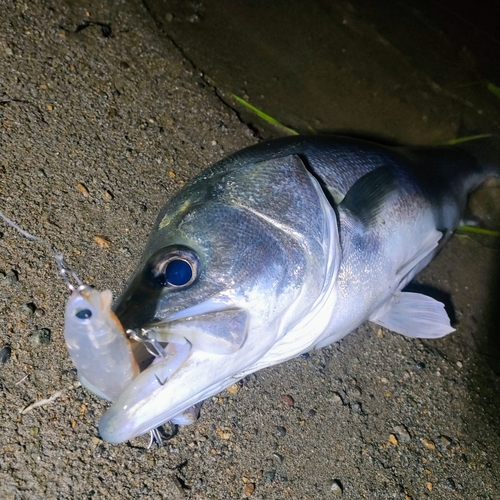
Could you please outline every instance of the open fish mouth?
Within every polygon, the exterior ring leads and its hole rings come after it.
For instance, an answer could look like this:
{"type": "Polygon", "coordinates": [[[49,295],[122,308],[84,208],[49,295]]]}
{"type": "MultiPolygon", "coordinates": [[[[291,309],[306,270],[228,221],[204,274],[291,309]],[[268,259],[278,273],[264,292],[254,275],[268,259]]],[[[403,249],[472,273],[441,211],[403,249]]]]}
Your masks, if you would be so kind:
{"type": "Polygon", "coordinates": [[[127,330],[127,334],[131,340],[135,341],[134,355],[142,371],[149,369],[158,370],[158,379],[164,385],[172,375],[178,371],[187,360],[193,351],[200,351],[207,354],[224,355],[233,354],[241,349],[247,337],[249,322],[249,313],[244,309],[220,303],[202,303],[170,315],[167,319],[150,322],[141,328],[127,330]]]}
{"type": "Polygon", "coordinates": [[[148,341],[156,343],[180,343],[184,340],[189,342],[194,349],[213,354],[232,354],[241,349],[247,337],[249,318],[248,311],[235,307],[226,307],[222,309],[209,311],[196,314],[192,314],[187,310],[171,316],[166,320],[154,322],[146,325],[145,329],[148,341]]]}
{"type": "Polygon", "coordinates": [[[159,363],[165,364],[164,374],[166,378],[162,383],[166,382],[175,372],[179,370],[194,350],[209,354],[224,355],[233,354],[241,349],[247,337],[249,321],[249,315],[246,310],[235,307],[227,307],[208,310],[204,307],[200,309],[199,305],[174,314],[165,320],[155,321],[148,324],[141,328],[127,330],[127,336],[136,343],[134,354],[142,372],[154,364],[157,370],[159,363]]]}
{"type": "Polygon", "coordinates": [[[143,353],[137,349],[135,353],[136,359],[143,371],[149,369],[153,366],[156,372],[156,376],[160,385],[164,385],[172,375],[178,371],[188,358],[192,349],[192,344],[186,339],[175,339],[175,341],[161,342],[152,335],[153,329],[141,329],[139,330],[127,330],[127,334],[131,340],[135,341],[150,355],[145,358],[143,353]]]}
{"type": "Polygon", "coordinates": [[[192,420],[182,421],[189,409],[213,393],[228,385],[225,381],[238,371],[233,368],[224,376],[214,376],[218,371],[214,368],[220,365],[221,359],[228,359],[229,366],[236,361],[233,355],[244,345],[247,335],[249,316],[245,310],[239,308],[226,306],[226,308],[192,315],[179,313],[166,320],[153,322],[140,329],[128,330],[128,335],[135,343],[134,353],[141,368],[141,372],[129,385],[103,417],[99,427],[101,435],[107,441],[117,443],[145,433],[169,421],[191,424],[192,420]],[[146,361],[142,365],[138,352],[146,356],[146,361]],[[171,400],[170,406],[165,404],[165,400],[171,400]]]}

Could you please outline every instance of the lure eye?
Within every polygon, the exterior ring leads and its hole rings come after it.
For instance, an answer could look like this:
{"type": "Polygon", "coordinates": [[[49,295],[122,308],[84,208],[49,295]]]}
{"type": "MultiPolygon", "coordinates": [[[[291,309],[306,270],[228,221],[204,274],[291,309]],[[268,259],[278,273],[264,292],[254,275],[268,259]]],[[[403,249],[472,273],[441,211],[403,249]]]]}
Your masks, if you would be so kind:
{"type": "Polygon", "coordinates": [[[199,260],[197,254],[192,250],[186,247],[176,246],[171,246],[163,249],[156,254],[152,259],[152,272],[154,281],[163,287],[181,289],[190,285],[195,281],[199,274],[199,260]]]}
{"type": "Polygon", "coordinates": [[[75,316],[79,319],[88,319],[92,316],[92,312],[88,309],[80,309],[75,312],[75,316]]]}

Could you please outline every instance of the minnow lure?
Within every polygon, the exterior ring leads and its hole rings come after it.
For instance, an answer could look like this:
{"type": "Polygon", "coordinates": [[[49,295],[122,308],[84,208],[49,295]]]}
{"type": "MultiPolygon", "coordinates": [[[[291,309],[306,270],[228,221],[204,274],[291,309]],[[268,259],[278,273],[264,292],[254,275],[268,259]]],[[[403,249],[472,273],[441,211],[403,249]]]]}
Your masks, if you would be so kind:
{"type": "Polygon", "coordinates": [[[111,310],[112,294],[110,290],[98,291],[87,285],[81,285],[73,291],[66,305],[65,313],[64,336],[70,356],[76,366],[79,379],[82,385],[97,395],[114,402],[124,389],[140,372],[138,364],[133,355],[131,343],[119,321],[111,310]]]}
{"type": "Polygon", "coordinates": [[[119,321],[111,310],[112,294],[110,290],[98,291],[89,285],[85,285],[65,261],[62,255],[56,253],[45,240],[26,231],[0,211],[0,217],[27,238],[43,244],[55,258],[59,271],[71,293],[66,306],[65,317],[64,335],[69,353],[77,369],[78,377],[82,385],[102,398],[114,401],[133,378],[139,374],[139,367],[133,355],[131,343],[119,321]]]}
{"type": "MultiPolygon", "coordinates": [[[[136,356],[140,359],[145,358],[145,350],[150,355],[146,361],[154,363],[172,356],[173,343],[164,349],[159,341],[150,337],[147,329],[125,331],[111,308],[112,302],[112,293],[109,289],[101,292],[83,283],[76,273],[66,262],[61,254],[57,254],[45,240],[26,231],[0,211],[0,218],[27,238],[42,244],[47,248],[56,261],[59,272],[71,293],[66,305],[64,323],[64,336],[70,356],[76,366],[78,379],[83,386],[98,396],[113,402],[141,371],[136,356]]],[[[159,372],[159,382],[164,384],[182,363],[190,349],[190,342],[181,340],[177,343],[180,352],[186,354],[176,357],[176,363],[167,363],[165,369],[159,372]]],[[[201,405],[194,405],[171,420],[173,424],[187,425],[197,419],[201,405]]],[[[164,434],[155,429],[150,431],[151,439],[149,446],[154,442],[161,444],[164,434]]]]}

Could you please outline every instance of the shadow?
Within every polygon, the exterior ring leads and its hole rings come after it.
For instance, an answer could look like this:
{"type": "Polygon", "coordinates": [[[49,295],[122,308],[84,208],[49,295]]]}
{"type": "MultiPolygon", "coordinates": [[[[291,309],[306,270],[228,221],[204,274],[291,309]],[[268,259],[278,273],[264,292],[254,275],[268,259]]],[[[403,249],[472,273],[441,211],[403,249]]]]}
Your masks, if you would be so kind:
{"type": "MultiPolygon", "coordinates": [[[[489,299],[486,305],[483,318],[480,324],[481,330],[485,332],[484,342],[480,344],[480,352],[493,372],[500,377],[500,334],[498,326],[498,309],[500,302],[500,264],[498,259],[492,272],[492,277],[488,289],[488,295],[489,299]]],[[[497,244],[497,250],[500,250],[500,245],[497,244]]]]}
{"type": "MultiPolygon", "coordinates": [[[[322,136],[337,136],[354,139],[372,142],[381,146],[390,147],[403,147],[408,146],[408,144],[402,143],[388,137],[382,134],[372,133],[374,132],[366,133],[358,130],[350,129],[337,129],[333,130],[321,130],[315,135],[322,136]]],[[[305,135],[311,135],[310,133],[305,135]]]]}

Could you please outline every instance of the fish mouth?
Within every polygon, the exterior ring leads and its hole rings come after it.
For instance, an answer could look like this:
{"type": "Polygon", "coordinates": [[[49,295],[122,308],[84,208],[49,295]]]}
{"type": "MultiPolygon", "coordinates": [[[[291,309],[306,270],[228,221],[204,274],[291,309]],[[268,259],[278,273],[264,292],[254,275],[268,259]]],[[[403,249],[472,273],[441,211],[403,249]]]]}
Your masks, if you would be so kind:
{"type": "Polygon", "coordinates": [[[184,312],[182,316],[178,314],[173,315],[165,320],[153,322],[144,327],[148,340],[154,343],[172,343],[177,344],[187,340],[195,349],[212,354],[232,354],[241,349],[247,337],[249,320],[249,315],[246,310],[236,307],[227,307],[219,309],[200,313],[194,315],[184,312]]]}
{"type": "Polygon", "coordinates": [[[154,321],[137,330],[128,331],[134,343],[134,356],[136,348],[146,354],[147,364],[142,366],[139,374],[128,386],[102,418],[99,427],[100,435],[107,441],[114,443],[122,442],[149,431],[176,417],[186,409],[227,386],[227,382],[240,368],[241,358],[230,355],[240,350],[246,341],[249,322],[249,314],[246,310],[228,305],[216,310],[204,310],[200,313],[191,315],[192,311],[184,311],[175,314],[162,321],[154,321]]]}
{"type": "Polygon", "coordinates": [[[154,377],[160,386],[164,386],[176,374],[180,375],[183,367],[195,351],[200,355],[208,357],[215,354],[215,357],[232,355],[241,349],[247,338],[249,322],[249,313],[245,309],[221,304],[208,309],[206,304],[201,304],[170,315],[167,319],[150,322],[141,328],[127,330],[127,334],[133,342],[133,352],[142,374],[154,377]]]}

